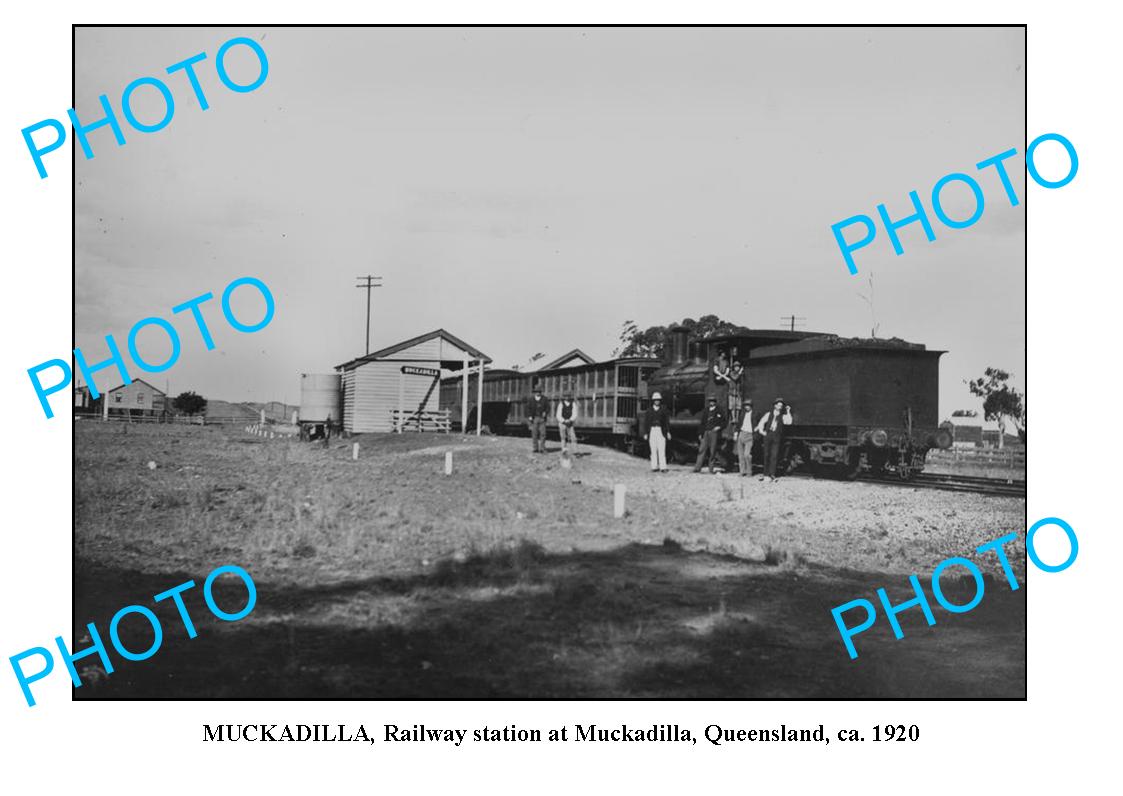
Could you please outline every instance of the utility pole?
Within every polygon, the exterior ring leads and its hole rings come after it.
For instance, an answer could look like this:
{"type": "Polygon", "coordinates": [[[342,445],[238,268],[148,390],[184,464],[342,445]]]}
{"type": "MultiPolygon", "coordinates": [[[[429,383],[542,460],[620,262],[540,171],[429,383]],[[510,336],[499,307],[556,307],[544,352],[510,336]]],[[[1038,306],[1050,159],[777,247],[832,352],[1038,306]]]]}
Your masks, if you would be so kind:
{"type": "Polygon", "coordinates": [[[366,346],[365,353],[370,354],[370,294],[372,288],[381,287],[381,276],[372,276],[369,275],[356,277],[360,282],[356,287],[366,289],[367,293],[366,337],[366,346]]]}
{"type": "MultiPolygon", "coordinates": [[[[801,322],[806,320],[806,316],[795,316],[794,314],[790,316],[782,316],[780,320],[783,322],[790,322],[790,330],[794,332],[797,322],[801,322]]],[[[798,323],[798,325],[803,325],[802,323],[798,323]]]]}

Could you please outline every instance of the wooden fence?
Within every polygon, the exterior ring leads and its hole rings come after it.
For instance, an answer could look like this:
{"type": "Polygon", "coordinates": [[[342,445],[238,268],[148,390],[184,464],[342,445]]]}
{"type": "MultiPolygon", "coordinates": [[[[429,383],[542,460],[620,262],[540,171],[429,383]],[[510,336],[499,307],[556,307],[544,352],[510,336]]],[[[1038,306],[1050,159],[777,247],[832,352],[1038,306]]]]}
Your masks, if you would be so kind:
{"type": "Polygon", "coordinates": [[[992,467],[1008,467],[1012,469],[1024,469],[1026,465],[1026,449],[968,448],[952,448],[945,450],[933,450],[928,452],[926,461],[934,463],[964,463],[992,467]]]}
{"type": "Polygon", "coordinates": [[[207,425],[245,425],[260,422],[257,417],[224,417],[169,415],[132,416],[124,414],[111,414],[104,418],[100,415],[76,415],[76,418],[92,420],[125,423],[154,424],[207,425]]]}
{"type": "Polygon", "coordinates": [[[400,433],[407,430],[421,432],[450,433],[451,424],[450,417],[450,410],[420,411],[415,410],[406,412],[396,409],[391,409],[391,423],[394,431],[400,433]]]}

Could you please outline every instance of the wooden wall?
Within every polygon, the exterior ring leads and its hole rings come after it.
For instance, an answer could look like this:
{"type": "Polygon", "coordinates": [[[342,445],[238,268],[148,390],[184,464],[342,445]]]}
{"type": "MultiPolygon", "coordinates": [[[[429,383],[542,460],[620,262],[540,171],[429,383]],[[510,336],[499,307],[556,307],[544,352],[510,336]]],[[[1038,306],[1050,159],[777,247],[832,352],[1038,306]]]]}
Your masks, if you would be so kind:
{"type": "MultiPolygon", "coordinates": [[[[422,407],[422,402],[434,381],[431,377],[400,373],[401,366],[412,366],[433,369],[436,363],[424,360],[411,361],[394,359],[365,363],[345,373],[343,382],[344,396],[344,426],[347,431],[355,433],[384,432],[392,431],[391,410],[399,408],[399,389],[404,397],[403,407],[408,411],[439,409],[439,387],[432,390],[422,407]]],[[[412,354],[421,346],[409,350],[412,354]]],[[[440,341],[431,341],[436,345],[440,341]]]]}
{"type": "Polygon", "coordinates": [[[109,412],[129,410],[136,410],[148,412],[163,412],[165,408],[165,397],[163,393],[140,381],[134,381],[128,385],[117,388],[106,395],[109,412]]]}

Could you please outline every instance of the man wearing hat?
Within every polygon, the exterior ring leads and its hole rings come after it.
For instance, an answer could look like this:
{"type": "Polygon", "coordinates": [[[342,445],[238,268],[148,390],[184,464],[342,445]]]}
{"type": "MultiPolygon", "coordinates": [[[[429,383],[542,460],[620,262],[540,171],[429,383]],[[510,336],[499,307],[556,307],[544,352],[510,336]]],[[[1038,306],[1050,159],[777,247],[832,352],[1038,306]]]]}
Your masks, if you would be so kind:
{"type": "Polygon", "coordinates": [[[739,427],[735,435],[740,475],[743,477],[751,475],[752,469],[751,456],[754,438],[754,425],[752,421],[752,402],[750,398],[745,398],[743,402],[742,417],[739,427]]]}
{"type": "Polygon", "coordinates": [[[762,416],[756,430],[763,437],[765,469],[759,480],[773,481],[776,476],[776,469],[780,455],[785,427],[792,424],[791,407],[786,405],[782,397],[777,397],[771,410],[762,416]]]}
{"type": "Polygon", "coordinates": [[[527,418],[531,433],[534,453],[545,453],[546,426],[549,413],[549,401],[543,397],[541,387],[537,385],[533,388],[532,398],[527,401],[527,418]]]}
{"type": "Polygon", "coordinates": [[[576,455],[577,447],[577,441],[575,429],[575,422],[578,416],[578,410],[571,393],[566,393],[556,412],[556,418],[558,423],[559,435],[562,445],[562,453],[566,454],[569,450],[568,444],[572,444],[573,448],[572,452],[576,455]]]}
{"type": "Polygon", "coordinates": [[[701,424],[699,430],[699,452],[694,469],[695,474],[700,472],[704,463],[708,466],[710,473],[714,473],[713,463],[718,451],[722,431],[726,424],[727,420],[725,409],[719,406],[716,395],[710,395],[701,416],[701,424]]]}
{"type": "Polygon", "coordinates": [[[645,424],[650,454],[651,472],[668,472],[666,460],[666,443],[670,440],[669,423],[669,412],[663,404],[661,394],[657,391],[651,395],[651,403],[645,413],[645,424]]]}

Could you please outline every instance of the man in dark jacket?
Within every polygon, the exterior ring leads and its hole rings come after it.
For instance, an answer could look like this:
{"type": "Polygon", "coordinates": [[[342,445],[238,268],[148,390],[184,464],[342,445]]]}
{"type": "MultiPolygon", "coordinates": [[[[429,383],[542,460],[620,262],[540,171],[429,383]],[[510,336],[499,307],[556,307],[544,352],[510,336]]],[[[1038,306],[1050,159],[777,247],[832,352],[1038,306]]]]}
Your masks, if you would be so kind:
{"type": "Polygon", "coordinates": [[[772,410],[766,413],[761,418],[756,429],[763,439],[765,469],[759,479],[771,482],[775,480],[777,467],[787,426],[792,425],[791,407],[785,404],[783,398],[777,397],[774,402],[772,410]]]}
{"type": "Polygon", "coordinates": [[[670,419],[669,412],[662,402],[661,394],[657,391],[652,395],[651,404],[645,414],[645,425],[650,453],[651,472],[667,472],[666,451],[666,444],[670,439],[670,419]]]}
{"type": "Polygon", "coordinates": [[[701,424],[699,430],[699,452],[694,469],[695,473],[701,472],[704,462],[708,467],[710,473],[714,473],[713,463],[718,451],[722,433],[727,421],[726,411],[718,405],[717,396],[711,395],[707,402],[707,407],[702,411],[701,424]]]}
{"type": "Polygon", "coordinates": [[[545,447],[547,420],[549,413],[549,402],[542,394],[541,387],[536,386],[533,391],[533,397],[527,401],[527,418],[531,433],[534,453],[546,453],[545,447]]]}

